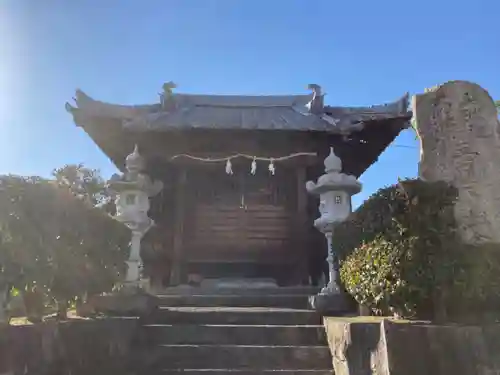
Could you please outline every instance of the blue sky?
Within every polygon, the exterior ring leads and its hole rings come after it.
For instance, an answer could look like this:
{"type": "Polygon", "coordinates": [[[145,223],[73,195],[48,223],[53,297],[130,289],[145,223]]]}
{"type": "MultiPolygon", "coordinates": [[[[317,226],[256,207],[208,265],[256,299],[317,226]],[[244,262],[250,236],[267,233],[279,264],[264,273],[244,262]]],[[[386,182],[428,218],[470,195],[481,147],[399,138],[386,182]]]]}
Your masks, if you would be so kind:
{"type": "MultiPolygon", "coordinates": [[[[114,172],[114,167],[81,130],[75,127],[70,116],[64,111],[64,103],[70,100],[78,87],[97,99],[126,104],[157,102],[162,83],[173,79],[178,85],[178,91],[196,93],[233,94],[282,94],[305,93],[308,83],[320,83],[327,93],[326,102],[332,105],[370,105],[397,99],[406,92],[417,93],[428,87],[453,79],[471,80],[482,85],[496,98],[500,98],[500,0],[477,0],[471,3],[460,0],[381,1],[283,0],[136,0],[78,1],[56,0],[0,0],[0,173],[48,175],[53,168],[68,163],[84,162],[89,167],[100,168],[106,177],[114,172]]],[[[406,131],[362,177],[365,190],[354,199],[356,205],[379,187],[393,183],[400,177],[417,175],[418,146],[412,131],[406,131]]]]}

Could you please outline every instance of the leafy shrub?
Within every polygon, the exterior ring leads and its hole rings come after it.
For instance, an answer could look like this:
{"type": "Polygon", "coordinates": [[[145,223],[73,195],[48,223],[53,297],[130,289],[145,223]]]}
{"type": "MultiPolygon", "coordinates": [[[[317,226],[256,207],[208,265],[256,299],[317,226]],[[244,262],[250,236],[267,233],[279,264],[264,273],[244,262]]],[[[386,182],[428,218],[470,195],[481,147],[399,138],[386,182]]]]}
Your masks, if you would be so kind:
{"type": "Polygon", "coordinates": [[[456,239],[456,225],[453,214],[453,205],[457,195],[456,189],[444,183],[429,183],[419,180],[404,180],[393,186],[380,190],[371,197],[354,213],[350,219],[336,228],[334,235],[334,248],[338,253],[341,264],[340,274],[347,291],[353,295],[358,302],[369,307],[378,314],[396,314],[406,317],[430,318],[445,305],[453,292],[454,278],[464,269],[462,256],[455,255],[461,246],[456,239]]]}

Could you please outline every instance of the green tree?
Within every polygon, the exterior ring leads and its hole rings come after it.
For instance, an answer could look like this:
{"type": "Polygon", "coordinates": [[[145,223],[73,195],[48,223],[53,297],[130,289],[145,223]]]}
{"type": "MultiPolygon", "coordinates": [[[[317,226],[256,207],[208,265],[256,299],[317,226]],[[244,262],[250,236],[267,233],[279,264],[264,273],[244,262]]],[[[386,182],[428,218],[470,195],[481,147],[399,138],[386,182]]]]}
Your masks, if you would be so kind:
{"type": "Polygon", "coordinates": [[[2,291],[5,304],[10,293],[13,288],[20,291],[27,305],[27,310],[33,310],[33,292],[38,291],[49,284],[49,262],[51,258],[49,254],[49,248],[46,244],[47,235],[44,235],[43,221],[39,210],[36,209],[38,200],[46,204],[47,186],[41,178],[33,177],[0,176],[0,252],[2,291]],[[42,226],[38,225],[42,221],[42,226]]]}
{"type": "Polygon", "coordinates": [[[52,174],[56,181],[62,186],[68,187],[73,194],[95,206],[104,209],[107,213],[114,214],[115,212],[115,207],[112,196],[106,187],[106,183],[99,170],[87,168],[82,164],[67,164],[62,167],[55,169],[52,174]]]}
{"type": "Polygon", "coordinates": [[[66,185],[36,177],[0,176],[0,291],[9,291],[14,288],[27,296],[44,294],[51,300],[56,301],[60,309],[60,316],[64,316],[68,302],[87,295],[110,291],[125,269],[124,260],[128,251],[129,234],[127,229],[104,211],[94,206],[94,202],[89,199],[77,199],[73,190],[66,185]]]}

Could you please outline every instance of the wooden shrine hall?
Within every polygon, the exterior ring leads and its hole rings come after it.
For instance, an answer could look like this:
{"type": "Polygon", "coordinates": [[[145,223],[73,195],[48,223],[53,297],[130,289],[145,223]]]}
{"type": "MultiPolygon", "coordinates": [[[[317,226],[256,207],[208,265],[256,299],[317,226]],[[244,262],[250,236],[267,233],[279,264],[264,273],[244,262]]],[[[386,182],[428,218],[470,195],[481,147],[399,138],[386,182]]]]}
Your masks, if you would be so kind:
{"type": "Polygon", "coordinates": [[[316,231],[312,223],[318,215],[316,198],[309,196],[305,188],[306,180],[316,180],[324,171],[323,161],[333,145],[336,154],[342,161],[344,173],[359,177],[409,123],[408,96],[391,103],[369,107],[337,107],[324,104],[324,94],[318,85],[309,85],[310,94],[282,96],[232,96],[185,94],[174,92],[175,85],[170,82],[165,84],[158,103],[146,105],[117,105],[95,100],[78,89],[73,105],[65,104],[76,124],[81,127],[120,170],[124,171],[124,161],[136,146],[146,161],[145,174],[164,183],[162,192],[151,199],[150,215],[157,225],[144,238],[141,251],[146,271],[153,281],[164,286],[185,283],[190,279],[217,278],[272,278],[280,285],[315,284],[325,263],[326,249],[323,235],[316,231]]]}

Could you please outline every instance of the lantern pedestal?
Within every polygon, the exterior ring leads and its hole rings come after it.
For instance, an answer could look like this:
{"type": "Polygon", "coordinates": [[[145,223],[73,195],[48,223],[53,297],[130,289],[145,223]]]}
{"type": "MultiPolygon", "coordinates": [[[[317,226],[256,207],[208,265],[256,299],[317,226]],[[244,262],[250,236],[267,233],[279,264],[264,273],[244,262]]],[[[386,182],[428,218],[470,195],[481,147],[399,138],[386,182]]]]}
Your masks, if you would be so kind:
{"type": "Polygon", "coordinates": [[[337,316],[342,315],[351,311],[352,309],[352,303],[350,303],[349,299],[345,292],[338,290],[340,289],[329,290],[330,286],[326,286],[319,294],[309,297],[309,303],[311,307],[319,313],[325,316],[330,316],[328,315],[337,316]]]}
{"type": "Polygon", "coordinates": [[[87,315],[91,316],[97,314],[103,314],[111,316],[120,316],[124,317],[131,316],[148,316],[155,312],[159,306],[159,298],[146,292],[142,289],[133,286],[127,287],[128,286],[116,293],[91,297],[84,308],[87,315]]]}
{"type": "Polygon", "coordinates": [[[329,267],[329,282],[318,294],[309,298],[309,303],[311,307],[323,315],[341,315],[349,311],[352,307],[350,303],[349,298],[344,290],[340,286],[338,271],[338,260],[333,250],[332,243],[332,238],[333,224],[321,226],[321,217],[315,221],[315,226],[326,236],[329,251],[327,259],[329,267]]]}

